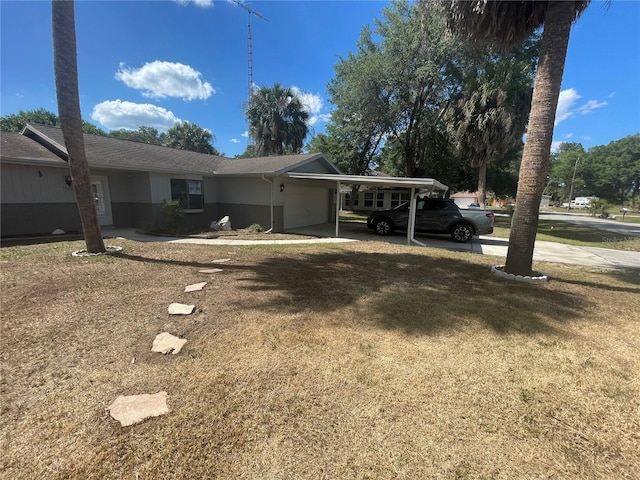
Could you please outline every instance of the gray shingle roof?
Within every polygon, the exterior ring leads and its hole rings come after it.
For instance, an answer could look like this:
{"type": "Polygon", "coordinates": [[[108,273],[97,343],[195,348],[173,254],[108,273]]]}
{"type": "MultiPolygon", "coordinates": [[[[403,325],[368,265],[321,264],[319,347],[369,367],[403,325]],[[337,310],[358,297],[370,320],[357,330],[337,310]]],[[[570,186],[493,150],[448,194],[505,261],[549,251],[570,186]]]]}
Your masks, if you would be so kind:
{"type": "Polygon", "coordinates": [[[62,165],[67,164],[58,156],[43,146],[24,136],[17,132],[1,132],[0,137],[0,154],[4,160],[13,160],[54,163],[62,165]]]}
{"type": "MultiPolygon", "coordinates": [[[[91,134],[84,134],[86,156],[90,166],[103,168],[142,171],[154,171],[172,173],[195,173],[203,175],[254,175],[283,173],[310,162],[318,160],[326,164],[328,170],[338,170],[320,154],[310,154],[236,159],[181,150],[91,134]]],[[[61,158],[48,149],[55,149],[56,145],[65,146],[61,128],[36,124],[28,124],[24,131],[24,136],[16,133],[2,132],[2,144],[7,146],[2,151],[2,158],[46,161],[59,163],[61,158]]],[[[66,158],[64,151],[61,156],[66,158]]]]}

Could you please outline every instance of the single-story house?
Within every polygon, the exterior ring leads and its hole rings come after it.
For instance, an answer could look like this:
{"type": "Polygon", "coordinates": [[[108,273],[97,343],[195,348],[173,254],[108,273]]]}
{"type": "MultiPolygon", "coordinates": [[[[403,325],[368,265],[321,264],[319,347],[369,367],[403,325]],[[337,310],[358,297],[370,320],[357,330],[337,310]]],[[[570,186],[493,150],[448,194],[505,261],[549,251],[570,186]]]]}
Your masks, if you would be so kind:
{"type": "Polygon", "coordinates": [[[457,192],[451,195],[451,197],[459,208],[468,208],[471,203],[478,202],[478,192],[471,192],[465,191],[463,192],[457,192]]]}
{"type": "MultiPolygon", "coordinates": [[[[305,154],[257,158],[235,159],[180,150],[96,135],[84,134],[85,148],[95,195],[100,224],[104,226],[147,228],[161,221],[163,202],[179,199],[189,224],[206,228],[214,221],[229,215],[233,228],[242,228],[256,223],[277,232],[299,227],[330,222],[335,219],[335,184],[325,181],[292,178],[290,174],[300,173],[321,174],[340,174],[339,170],[321,154],[305,154]]],[[[0,132],[1,201],[1,235],[5,237],[48,233],[56,229],[67,231],[81,231],[81,226],[71,180],[62,131],[58,127],[30,124],[21,132],[0,132]]]]}

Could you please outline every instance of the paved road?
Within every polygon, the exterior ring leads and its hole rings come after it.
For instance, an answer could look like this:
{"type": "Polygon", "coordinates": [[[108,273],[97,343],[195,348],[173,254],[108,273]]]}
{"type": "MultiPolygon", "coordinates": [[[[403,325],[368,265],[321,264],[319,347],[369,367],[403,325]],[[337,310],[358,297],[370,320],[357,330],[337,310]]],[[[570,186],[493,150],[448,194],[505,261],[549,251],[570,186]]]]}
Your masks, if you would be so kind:
{"type": "MultiPolygon", "coordinates": [[[[540,219],[563,221],[576,224],[589,226],[595,228],[615,233],[611,238],[616,238],[621,239],[625,237],[640,237],[640,224],[628,223],[624,223],[617,220],[609,220],[590,216],[586,214],[566,212],[540,212],[540,219]]],[[[618,219],[622,217],[617,216],[618,219]]]]}

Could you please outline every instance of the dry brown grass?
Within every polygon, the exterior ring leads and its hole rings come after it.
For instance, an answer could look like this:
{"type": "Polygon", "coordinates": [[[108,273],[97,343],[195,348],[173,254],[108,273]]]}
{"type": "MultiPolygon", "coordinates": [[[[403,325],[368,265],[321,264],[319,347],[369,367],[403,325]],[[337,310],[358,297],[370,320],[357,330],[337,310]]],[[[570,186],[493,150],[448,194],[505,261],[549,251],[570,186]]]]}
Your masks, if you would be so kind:
{"type": "Polygon", "coordinates": [[[374,242],[331,246],[285,246],[251,247],[143,244],[122,240],[124,255],[86,259],[72,258],[68,253],[84,245],[77,242],[1,249],[2,335],[2,454],[0,462],[2,478],[131,478],[406,479],[431,478],[635,478],[640,467],[640,278],[637,272],[604,271],[557,265],[535,265],[553,278],[548,284],[536,286],[508,283],[489,276],[490,257],[374,242]],[[117,396],[161,391],[167,390],[170,414],[123,429],[105,410],[117,396]],[[153,337],[164,330],[189,339],[179,356],[150,353],[153,337]],[[197,312],[189,317],[169,318],[165,309],[173,301],[197,304],[197,312]],[[232,258],[218,275],[202,275],[197,270],[224,256],[232,258]],[[202,292],[183,293],[183,286],[203,280],[210,282],[202,292]]]}

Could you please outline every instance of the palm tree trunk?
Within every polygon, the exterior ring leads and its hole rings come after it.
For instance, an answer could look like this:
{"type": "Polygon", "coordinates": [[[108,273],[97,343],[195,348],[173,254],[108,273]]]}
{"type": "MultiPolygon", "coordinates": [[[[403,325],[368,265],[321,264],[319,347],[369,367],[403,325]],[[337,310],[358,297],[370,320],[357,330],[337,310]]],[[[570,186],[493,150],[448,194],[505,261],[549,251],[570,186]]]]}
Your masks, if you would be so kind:
{"type": "Polygon", "coordinates": [[[561,85],[571,27],[574,19],[574,2],[560,0],[549,2],[541,44],[540,55],[534,88],[528,129],[519,176],[515,210],[512,221],[505,271],[517,275],[531,275],[535,239],[539,218],[539,207],[544,187],[549,161],[556,111],[561,85]]]}
{"type": "Polygon", "coordinates": [[[98,253],[106,251],[100,228],[85,150],[79,101],[74,6],[74,1],[54,0],[52,4],[52,17],[55,79],[59,118],[68,155],[68,162],[86,244],[86,248],[89,253],[98,253]]]}
{"type": "Polygon", "coordinates": [[[478,201],[484,209],[486,198],[486,185],[487,165],[487,161],[483,161],[478,170],[478,186],[477,190],[478,196],[478,201]]]}

